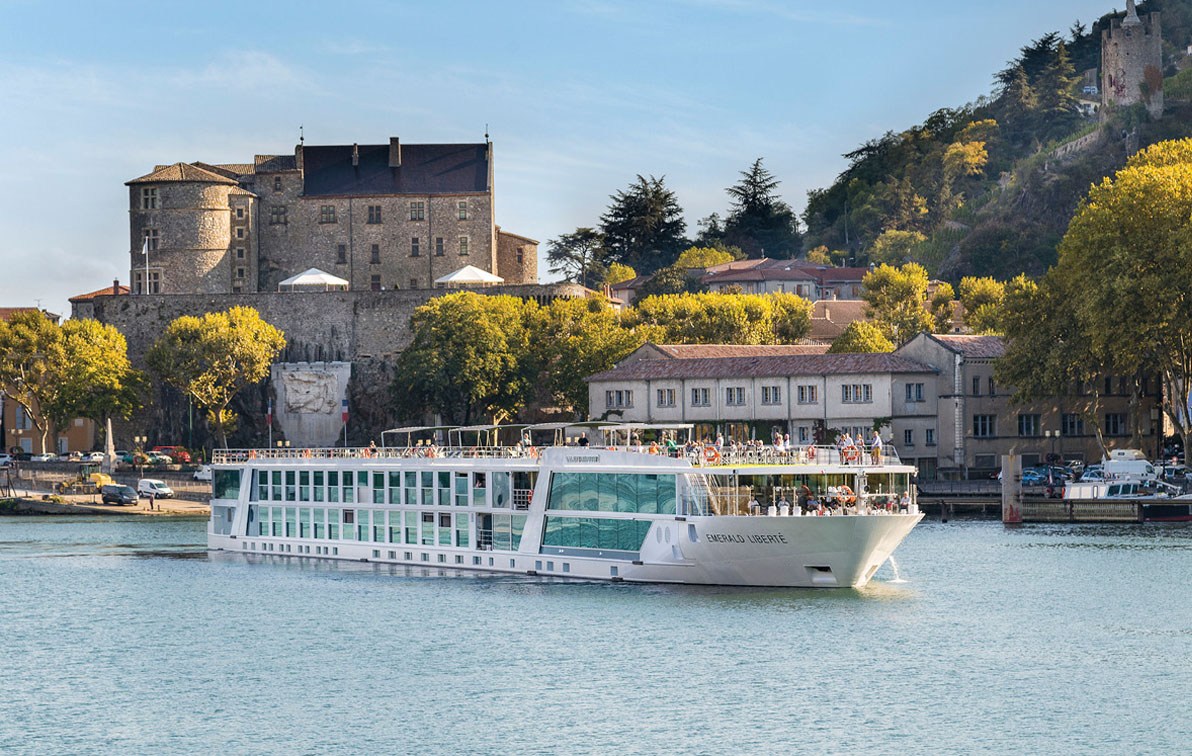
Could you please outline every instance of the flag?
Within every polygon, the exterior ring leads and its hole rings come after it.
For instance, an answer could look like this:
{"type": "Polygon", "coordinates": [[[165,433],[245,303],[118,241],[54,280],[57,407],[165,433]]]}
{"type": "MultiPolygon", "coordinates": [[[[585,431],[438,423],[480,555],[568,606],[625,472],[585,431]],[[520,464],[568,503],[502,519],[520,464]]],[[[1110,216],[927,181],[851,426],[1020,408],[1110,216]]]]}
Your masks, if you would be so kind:
{"type": "Polygon", "coordinates": [[[272,415],[273,417],[272,408],[272,401],[270,398],[267,403],[267,410],[266,417],[268,426],[272,426],[272,415]]]}
{"type": "Polygon", "coordinates": [[[345,397],[342,401],[342,421],[346,423],[349,418],[349,412],[348,401],[345,397]]]}
{"type": "Polygon", "coordinates": [[[143,238],[142,254],[147,255],[149,251],[149,238],[147,234],[143,238]]]}

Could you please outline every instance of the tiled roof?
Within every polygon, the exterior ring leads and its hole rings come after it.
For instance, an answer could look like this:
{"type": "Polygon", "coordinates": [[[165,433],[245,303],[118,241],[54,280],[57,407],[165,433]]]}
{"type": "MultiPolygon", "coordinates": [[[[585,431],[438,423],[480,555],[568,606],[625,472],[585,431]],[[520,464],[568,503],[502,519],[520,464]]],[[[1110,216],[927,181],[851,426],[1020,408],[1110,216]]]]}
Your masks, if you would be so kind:
{"type": "Polygon", "coordinates": [[[685,345],[656,345],[652,345],[669,357],[676,359],[686,359],[773,356],[785,356],[823,354],[827,351],[829,345],[819,344],[770,345],[737,345],[715,344],[685,345]]]}
{"type": "Polygon", "coordinates": [[[237,186],[229,190],[229,195],[237,195],[253,197],[257,197],[258,195],[241,187],[237,186]]]}
{"type": "Polygon", "coordinates": [[[489,174],[488,147],[485,143],[470,144],[401,144],[401,166],[389,167],[390,144],[361,145],[306,146],[303,151],[304,175],[304,195],[315,196],[481,193],[488,191],[489,174]],[[358,151],[358,165],[352,165],[353,148],[358,151]]]}
{"type": "MultiPolygon", "coordinates": [[[[241,171],[235,170],[232,166],[211,164],[201,161],[194,161],[190,164],[221,176],[235,180],[243,175],[241,171]]],[[[249,173],[252,172],[250,167],[249,173]]]]}
{"type": "Polygon", "coordinates": [[[23,312],[42,312],[49,318],[56,322],[61,318],[57,315],[40,309],[36,307],[0,307],[0,320],[8,321],[15,314],[23,312]]]}
{"type": "Polygon", "coordinates": [[[261,173],[298,170],[295,155],[290,155],[256,155],[254,158],[254,168],[253,173],[261,173]]]}
{"type": "Polygon", "coordinates": [[[498,227],[498,233],[503,236],[506,236],[521,240],[530,244],[537,245],[540,243],[539,241],[528,237],[503,230],[498,227]]]}
{"type": "Polygon", "coordinates": [[[251,163],[238,163],[236,164],[216,164],[216,167],[232,172],[238,175],[252,175],[255,171],[255,165],[251,163]]]}
{"type": "Polygon", "coordinates": [[[119,285],[115,287],[115,292],[113,286],[109,286],[102,289],[84,294],[78,295],[69,299],[71,303],[90,300],[98,296],[113,295],[126,295],[130,293],[130,287],[123,285],[119,285]]]}
{"type": "Polygon", "coordinates": [[[168,166],[162,167],[147,175],[128,181],[126,185],[142,183],[181,182],[213,183],[222,184],[236,184],[235,180],[191,164],[179,162],[168,166]]]}
{"type": "Polygon", "coordinates": [[[732,378],[891,373],[935,373],[934,369],[907,358],[892,354],[820,354],[816,355],[687,359],[645,359],[623,365],[588,377],[589,382],[668,379],[732,378]]]}
{"type": "Polygon", "coordinates": [[[639,275],[625,281],[610,285],[610,288],[614,290],[621,289],[634,289],[638,288],[653,277],[649,275],[639,275]]]}
{"type": "Polygon", "coordinates": [[[986,359],[995,359],[1003,356],[1005,349],[1001,337],[994,335],[935,334],[930,336],[952,351],[969,358],[986,359]]]}
{"type": "Polygon", "coordinates": [[[845,325],[860,319],[866,319],[865,312],[866,304],[865,300],[850,300],[846,299],[836,300],[818,300],[812,303],[812,311],[811,318],[816,319],[822,319],[845,325]]]}

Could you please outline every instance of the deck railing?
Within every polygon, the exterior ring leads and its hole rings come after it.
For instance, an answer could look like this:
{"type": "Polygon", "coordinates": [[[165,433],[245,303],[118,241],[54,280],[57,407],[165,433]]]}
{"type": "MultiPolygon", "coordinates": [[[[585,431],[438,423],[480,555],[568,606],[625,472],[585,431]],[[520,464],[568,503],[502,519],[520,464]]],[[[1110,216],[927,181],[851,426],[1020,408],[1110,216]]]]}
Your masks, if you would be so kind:
{"type": "MultiPolygon", "coordinates": [[[[709,444],[681,447],[672,453],[663,448],[632,445],[586,448],[658,454],[686,459],[698,467],[712,467],[762,465],[881,465],[900,464],[899,456],[893,446],[885,445],[878,451],[860,446],[847,448],[806,446],[794,447],[780,451],[772,446],[717,446],[709,444]]],[[[497,446],[443,446],[428,445],[411,447],[311,448],[215,449],[211,458],[215,464],[245,463],[252,460],[367,459],[429,458],[436,459],[537,459],[544,447],[497,446]]],[[[566,447],[577,450],[583,447],[566,447]]]]}

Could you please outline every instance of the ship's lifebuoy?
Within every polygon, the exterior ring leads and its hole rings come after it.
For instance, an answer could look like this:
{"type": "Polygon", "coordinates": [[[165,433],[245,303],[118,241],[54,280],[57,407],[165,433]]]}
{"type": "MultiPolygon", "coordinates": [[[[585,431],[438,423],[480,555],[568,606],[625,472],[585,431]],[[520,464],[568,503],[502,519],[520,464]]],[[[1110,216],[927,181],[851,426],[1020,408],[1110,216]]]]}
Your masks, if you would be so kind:
{"type": "Polygon", "coordinates": [[[712,464],[718,464],[721,460],[721,455],[719,450],[713,445],[705,445],[703,454],[705,462],[712,464]]]}
{"type": "Polygon", "coordinates": [[[814,461],[816,457],[816,449],[814,445],[809,445],[806,449],[806,453],[809,461],[814,461]]]}
{"type": "Polygon", "coordinates": [[[529,451],[529,455],[531,459],[537,459],[539,455],[538,449],[535,447],[530,447],[529,451]]]}
{"type": "Polygon", "coordinates": [[[858,449],[852,445],[842,450],[842,456],[845,461],[858,461],[860,457],[858,449]]]}
{"type": "Polygon", "coordinates": [[[844,485],[837,489],[845,495],[844,500],[844,504],[852,504],[856,502],[856,497],[850,486],[844,485]]]}

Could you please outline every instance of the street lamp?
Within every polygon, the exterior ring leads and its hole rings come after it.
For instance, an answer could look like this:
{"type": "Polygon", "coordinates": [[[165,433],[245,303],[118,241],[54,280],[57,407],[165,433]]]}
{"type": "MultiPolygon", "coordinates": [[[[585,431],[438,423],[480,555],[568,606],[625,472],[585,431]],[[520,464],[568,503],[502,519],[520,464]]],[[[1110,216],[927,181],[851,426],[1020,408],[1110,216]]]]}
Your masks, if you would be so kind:
{"type": "Polygon", "coordinates": [[[1055,464],[1056,455],[1055,450],[1056,441],[1059,436],[1059,431],[1045,430],[1045,437],[1049,438],[1051,451],[1047,460],[1048,464],[1055,464]]]}

